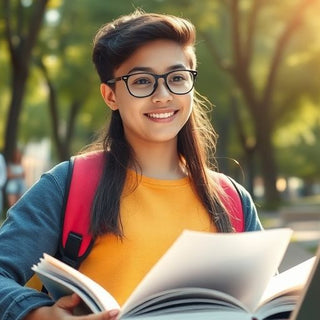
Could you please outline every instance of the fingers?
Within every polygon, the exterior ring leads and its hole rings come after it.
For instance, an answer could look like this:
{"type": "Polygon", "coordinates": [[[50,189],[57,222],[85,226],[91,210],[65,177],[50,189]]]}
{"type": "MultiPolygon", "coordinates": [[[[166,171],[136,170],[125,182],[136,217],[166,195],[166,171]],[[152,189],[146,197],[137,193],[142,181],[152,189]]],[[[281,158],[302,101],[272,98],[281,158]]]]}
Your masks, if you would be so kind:
{"type": "Polygon", "coordinates": [[[64,310],[66,310],[72,313],[72,310],[80,303],[81,299],[77,294],[71,294],[73,295],[63,297],[59,299],[56,303],[56,306],[64,310]]]}
{"type": "MultiPolygon", "coordinates": [[[[116,320],[119,314],[120,310],[114,309],[107,311],[96,314],[92,314],[84,316],[80,316],[70,317],[70,319],[85,320],[116,320]]],[[[71,315],[74,308],[81,302],[81,298],[76,294],[72,294],[71,296],[66,296],[59,299],[56,303],[56,307],[60,308],[66,311],[71,315]]]]}
{"type": "Polygon", "coordinates": [[[104,318],[104,320],[115,320],[117,319],[120,312],[120,310],[114,309],[107,312],[107,314],[108,318],[104,318]]]}
{"type": "Polygon", "coordinates": [[[50,320],[48,319],[56,320],[60,319],[61,320],[118,320],[119,310],[114,309],[96,314],[92,314],[83,316],[73,316],[73,310],[81,301],[80,297],[74,293],[73,295],[60,298],[53,306],[47,307],[41,307],[37,309],[30,312],[24,319],[27,320],[50,320]]]}
{"type": "Polygon", "coordinates": [[[117,320],[120,311],[115,309],[114,309],[112,310],[111,310],[97,314],[91,314],[86,316],[76,317],[73,319],[78,320],[117,320]]]}

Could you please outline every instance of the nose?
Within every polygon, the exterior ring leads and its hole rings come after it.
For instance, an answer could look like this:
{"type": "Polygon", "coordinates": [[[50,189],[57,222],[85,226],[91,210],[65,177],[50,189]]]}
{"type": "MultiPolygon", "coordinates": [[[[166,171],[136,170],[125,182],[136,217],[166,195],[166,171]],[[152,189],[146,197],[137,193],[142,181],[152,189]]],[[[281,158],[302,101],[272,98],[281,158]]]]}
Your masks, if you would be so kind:
{"type": "Polygon", "coordinates": [[[173,98],[172,94],[168,88],[165,82],[165,79],[157,79],[155,92],[153,93],[152,98],[153,102],[166,102],[172,100],[173,98]]]}

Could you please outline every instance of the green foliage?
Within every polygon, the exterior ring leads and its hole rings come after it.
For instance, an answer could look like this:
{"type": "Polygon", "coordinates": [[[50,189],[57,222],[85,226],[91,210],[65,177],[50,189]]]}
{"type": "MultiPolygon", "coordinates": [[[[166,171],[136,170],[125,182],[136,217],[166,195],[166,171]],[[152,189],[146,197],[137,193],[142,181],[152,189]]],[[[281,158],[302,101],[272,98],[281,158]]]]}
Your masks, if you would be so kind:
{"type": "Polygon", "coordinates": [[[277,154],[279,166],[282,174],[287,177],[296,176],[309,181],[316,181],[320,180],[320,164],[318,160],[320,156],[320,119],[319,106],[311,104],[306,100],[301,101],[302,106],[296,112],[295,117],[292,117],[285,126],[278,130],[277,139],[275,139],[275,144],[278,151],[277,154]]]}
{"type": "MultiPolygon", "coordinates": [[[[71,105],[74,100],[81,101],[81,108],[76,120],[76,125],[72,142],[72,152],[77,151],[85,144],[90,142],[97,128],[103,127],[109,114],[99,92],[99,81],[91,61],[92,39],[98,28],[105,23],[121,15],[131,12],[136,8],[141,8],[146,11],[174,14],[188,18],[196,25],[198,32],[197,47],[199,76],[197,80],[196,89],[202,94],[208,97],[213,104],[212,120],[220,136],[219,143],[219,156],[240,159],[244,158],[244,150],[240,144],[233,113],[231,107],[231,98],[235,96],[248,141],[254,141],[254,125],[247,107],[228,72],[222,70],[216,59],[208,49],[203,33],[207,33],[214,42],[223,65],[228,66],[232,60],[234,52],[231,45],[231,21],[227,11],[230,1],[205,0],[201,1],[185,0],[137,0],[127,1],[79,0],[75,1],[51,0],[48,7],[46,18],[34,56],[31,75],[28,81],[28,88],[19,130],[20,140],[24,142],[52,135],[51,117],[48,106],[48,88],[44,77],[39,68],[39,60],[43,62],[57,94],[59,113],[59,124],[62,132],[67,122],[71,105]]],[[[285,52],[276,82],[275,95],[271,105],[274,122],[274,141],[281,175],[319,176],[320,169],[316,163],[319,156],[315,150],[320,150],[318,145],[319,137],[315,115],[319,113],[320,59],[319,15],[320,11],[320,1],[317,0],[307,12],[301,28],[297,29],[285,52]]],[[[256,94],[261,94],[269,70],[277,39],[300,0],[262,0],[263,7],[259,12],[255,26],[253,47],[254,51],[253,62],[250,72],[254,80],[256,94]]],[[[6,45],[1,35],[0,40],[0,137],[3,137],[8,101],[10,91],[9,62],[6,45]]],[[[241,15],[241,32],[246,31],[252,0],[239,0],[241,15]]],[[[3,22],[0,18],[0,32],[3,36],[3,22]]],[[[4,143],[2,138],[0,142],[0,149],[4,143]]],[[[25,23],[16,19],[14,23],[25,23]]]]}

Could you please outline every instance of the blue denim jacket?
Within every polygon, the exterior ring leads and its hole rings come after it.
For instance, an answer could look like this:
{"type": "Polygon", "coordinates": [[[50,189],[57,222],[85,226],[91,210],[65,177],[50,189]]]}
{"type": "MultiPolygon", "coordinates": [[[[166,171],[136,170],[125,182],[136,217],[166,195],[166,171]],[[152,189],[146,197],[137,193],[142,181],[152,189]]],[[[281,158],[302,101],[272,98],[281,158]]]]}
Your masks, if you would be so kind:
{"type": "MultiPolygon", "coordinates": [[[[17,320],[22,319],[33,309],[47,305],[52,305],[53,301],[45,294],[23,286],[29,280],[33,274],[31,268],[33,264],[37,263],[44,252],[54,256],[58,247],[61,228],[61,216],[68,166],[68,162],[63,162],[58,165],[48,172],[42,175],[38,182],[28,191],[24,195],[17,204],[8,211],[8,215],[0,230],[0,320],[17,320]]],[[[237,184],[241,195],[244,207],[245,223],[245,231],[251,231],[262,229],[255,207],[249,194],[243,187],[237,184]]]]}

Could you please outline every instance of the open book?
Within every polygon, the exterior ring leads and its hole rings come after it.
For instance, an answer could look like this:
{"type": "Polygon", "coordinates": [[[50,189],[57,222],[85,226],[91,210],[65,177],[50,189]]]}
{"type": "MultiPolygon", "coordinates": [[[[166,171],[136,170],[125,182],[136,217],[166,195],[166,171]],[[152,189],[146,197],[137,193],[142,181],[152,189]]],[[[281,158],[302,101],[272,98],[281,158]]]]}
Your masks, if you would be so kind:
{"type": "Polygon", "coordinates": [[[290,229],[283,228],[263,231],[240,233],[220,234],[191,231],[184,231],[153,268],[148,273],[121,308],[112,296],[96,283],[76,270],[46,254],[32,269],[36,272],[51,295],[55,299],[74,292],[80,296],[86,306],[87,311],[95,313],[116,308],[121,309],[120,319],[212,319],[220,320],[237,319],[265,319],[271,315],[288,313],[293,310],[303,286],[306,282],[314,261],[313,258],[280,274],[275,275],[289,243],[292,233],[290,229]]]}

